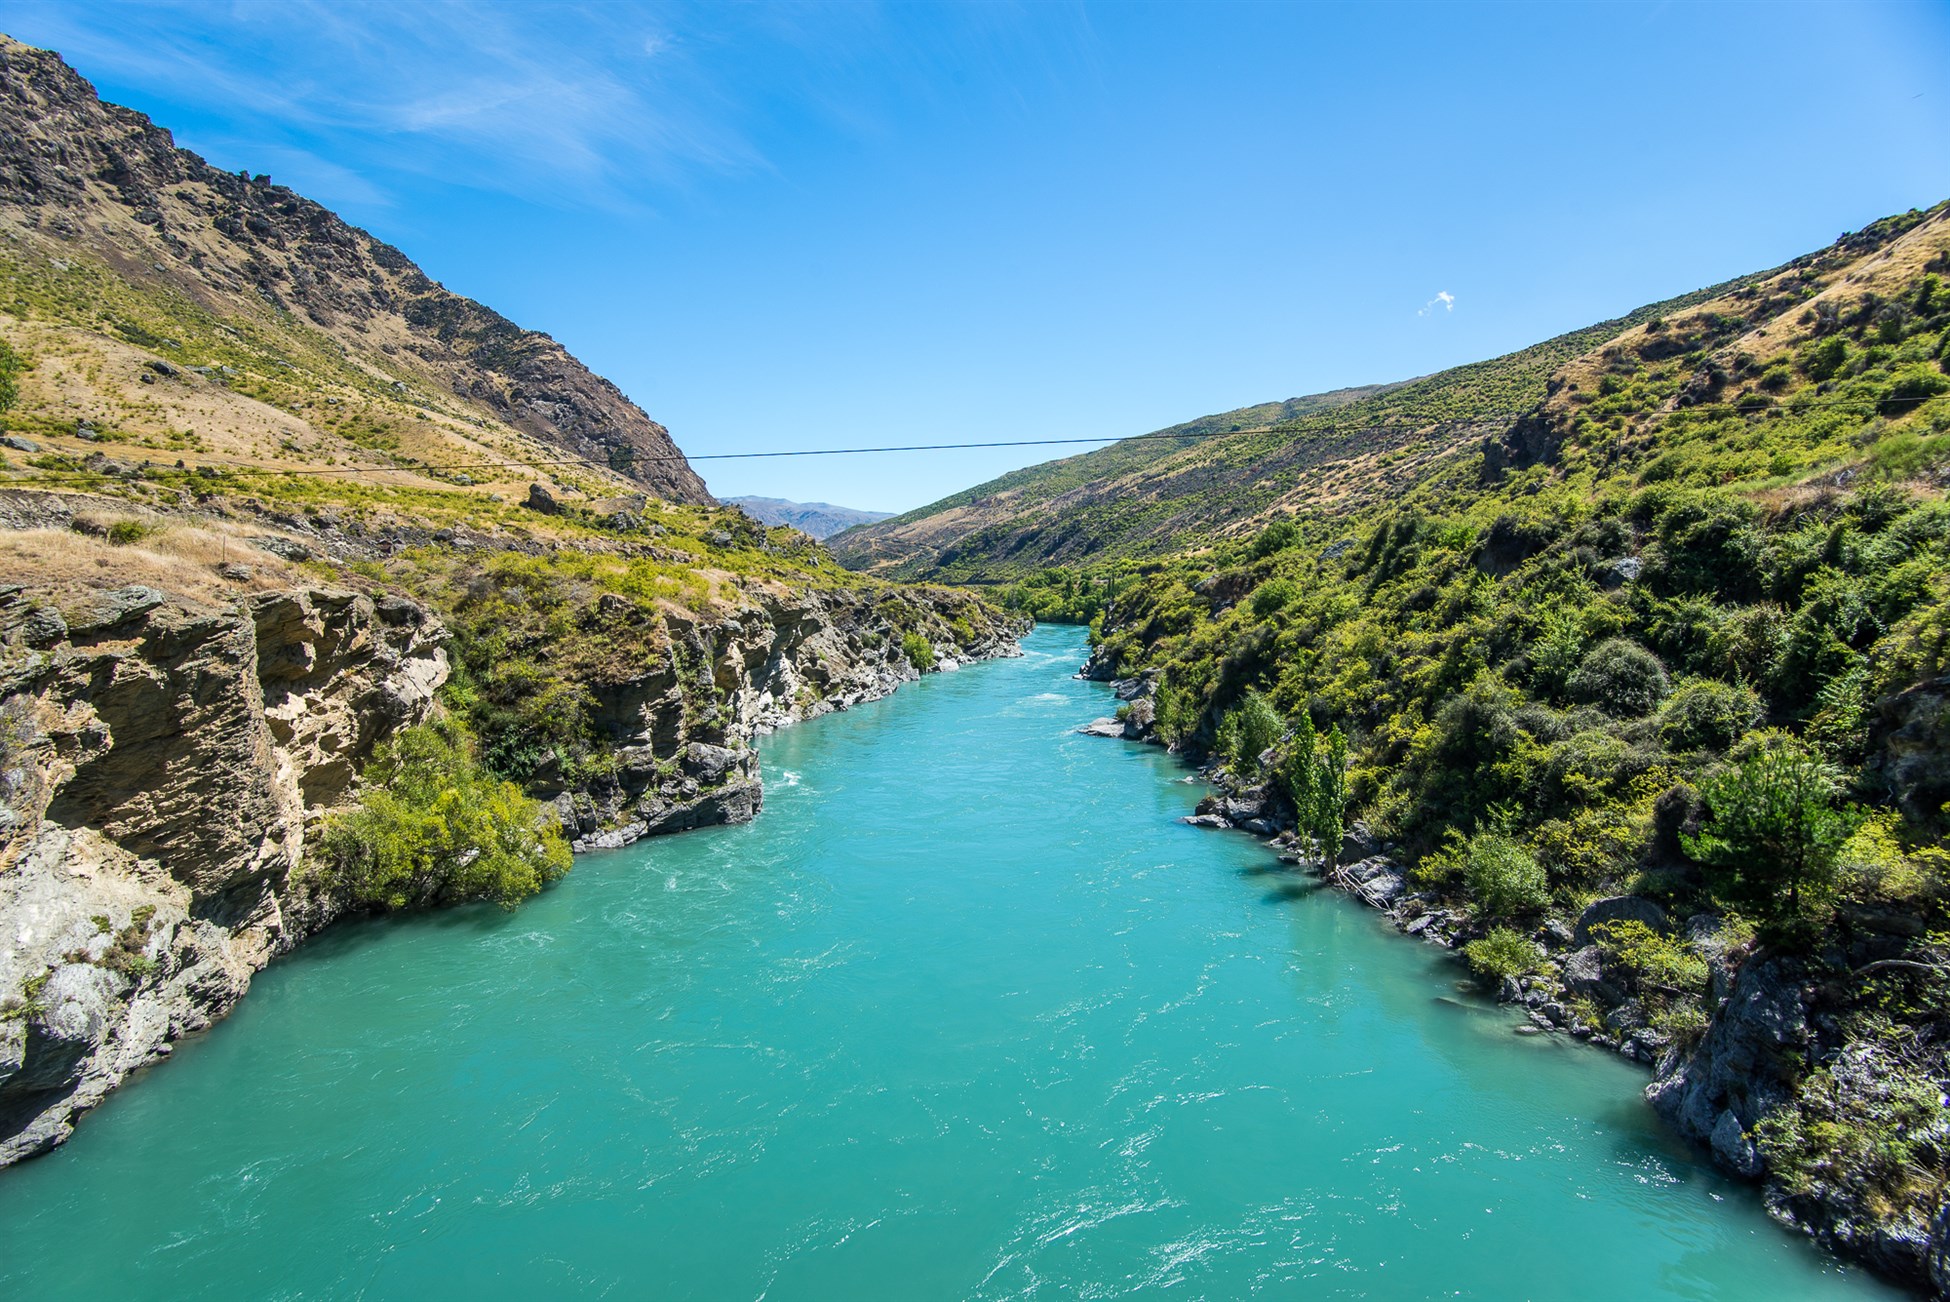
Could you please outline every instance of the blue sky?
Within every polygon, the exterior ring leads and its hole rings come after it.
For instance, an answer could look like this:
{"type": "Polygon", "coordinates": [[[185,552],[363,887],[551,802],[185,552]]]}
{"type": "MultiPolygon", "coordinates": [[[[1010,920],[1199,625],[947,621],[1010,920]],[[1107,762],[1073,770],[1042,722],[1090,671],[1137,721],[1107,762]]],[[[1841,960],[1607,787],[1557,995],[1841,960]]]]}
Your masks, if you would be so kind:
{"type": "MultiPolygon", "coordinates": [[[[1124,436],[1236,405],[1423,373],[1507,351],[1677,292],[1784,261],[1882,215],[1950,197],[1950,4],[1438,5],[942,5],[94,3],[9,1],[4,29],[61,52],[109,98],[144,110],[220,167],[266,171],[401,247],[445,284],[559,339],[668,426],[688,452],[1045,437],[1124,436]]],[[[903,510],[1036,459],[1019,451],[701,464],[713,489],[903,510]]]]}

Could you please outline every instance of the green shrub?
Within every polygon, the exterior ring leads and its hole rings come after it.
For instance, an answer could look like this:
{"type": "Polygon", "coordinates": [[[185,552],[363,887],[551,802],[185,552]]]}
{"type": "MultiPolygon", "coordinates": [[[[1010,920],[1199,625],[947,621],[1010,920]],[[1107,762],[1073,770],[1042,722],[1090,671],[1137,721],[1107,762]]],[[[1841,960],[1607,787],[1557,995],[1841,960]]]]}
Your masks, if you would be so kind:
{"type": "Polygon", "coordinates": [[[1565,685],[1573,699],[1596,706],[1617,718],[1636,718],[1648,713],[1664,699],[1668,689],[1667,675],[1661,662],[1651,653],[1628,639],[1614,638],[1602,643],[1585,656],[1565,685]]]}
{"type": "Polygon", "coordinates": [[[1834,887],[1838,855],[1857,824],[1854,814],[1833,808],[1839,782],[1831,767],[1805,743],[1782,733],[1761,734],[1736,763],[1704,778],[1698,785],[1709,812],[1701,835],[1680,838],[1688,855],[1710,868],[1716,895],[1775,925],[1795,921],[1804,909],[1824,902],[1834,887]]]}
{"type": "Polygon", "coordinates": [[[1520,933],[1507,927],[1496,927],[1484,937],[1463,946],[1463,954],[1470,967],[1479,974],[1498,981],[1530,974],[1536,971],[1542,957],[1539,947],[1520,933]]]}
{"type": "Polygon", "coordinates": [[[1268,699],[1259,691],[1248,692],[1241,702],[1221,718],[1220,733],[1226,744],[1222,753],[1232,771],[1242,777],[1255,780],[1262,772],[1261,756],[1277,742],[1285,728],[1284,720],[1268,699]]]}
{"type": "Polygon", "coordinates": [[[917,671],[925,672],[934,667],[936,660],[934,648],[927,638],[918,632],[910,631],[903,635],[901,641],[901,649],[908,660],[917,671]]]}
{"type": "Polygon", "coordinates": [[[1282,519],[1269,524],[1255,538],[1249,552],[1254,559],[1262,559],[1284,549],[1296,545],[1301,539],[1301,530],[1298,524],[1290,519],[1282,519]]]}
{"type": "Polygon", "coordinates": [[[1507,917],[1540,910],[1550,900],[1546,872],[1533,855],[1510,835],[1498,830],[1484,830],[1471,837],[1463,854],[1463,874],[1467,892],[1482,914],[1491,917],[1507,917]]]}
{"type": "Polygon", "coordinates": [[[10,410],[18,399],[17,377],[25,367],[24,361],[14,349],[3,341],[0,341],[0,414],[10,410]]]}
{"type": "Polygon", "coordinates": [[[1255,590],[1251,599],[1251,610],[1256,618],[1265,619],[1296,600],[1300,594],[1299,586],[1290,579],[1276,578],[1268,581],[1255,590]]]}
{"type": "Polygon", "coordinates": [[[124,519],[116,521],[108,527],[107,540],[113,545],[128,545],[138,542],[155,532],[152,527],[136,520],[124,519]]]}
{"type": "Polygon", "coordinates": [[[1828,1066],[1817,1069],[1803,1081],[1795,1099],[1763,1117],[1753,1136],[1771,1168],[1791,1193],[1804,1196],[1822,1187],[1843,1190],[1862,1200],[1874,1215],[1890,1218],[1936,1192],[1944,1154],[1947,1115],[1935,1082],[1901,1065],[1886,1063],[1857,1074],[1853,1084],[1845,1087],[1828,1066]]]}
{"type": "Polygon", "coordinates": [[[1593,926],[1592,935],[1608,958],[1622,966],[1636,978],[1671,992],[1696,993],[1704,991],[1710,973],[1706,961],[1679,940],[1662,934],[1635,920],[1618,920],[1593,926]]]}
{"type": "Polygon", "coordinates": [[[1674,750],[1723,752],[1758,722],[1762,712],[1761,700],[1751,688],[1710,679],[1685,682],[1666,703],[1660,722],[1661,738],[1674,750]]]}
{"type": "Polygon", "coordinates": [[[1950,391],[1950,377],[1927,365],[1917,365],[1905,369],[1893,378],[1883,392],[1877,403],[1878,414],[1885,416],[1898,416],[1914,410],[1928,399],[1950,391]]]}
{"type": "Polygon", "coordinates": [[[379,749],[363,774],[362,807],[330,818],[320,836],[314,860],[329,888],[351,903],[378,909],[395,910],[474,900],[491,900],[508,909],[569,871],[571,856],[561,832],[545,809],[510,783],[493,777],[474,757],[470,739],[456,720],[444,719],[407,729],[379,749]]]}

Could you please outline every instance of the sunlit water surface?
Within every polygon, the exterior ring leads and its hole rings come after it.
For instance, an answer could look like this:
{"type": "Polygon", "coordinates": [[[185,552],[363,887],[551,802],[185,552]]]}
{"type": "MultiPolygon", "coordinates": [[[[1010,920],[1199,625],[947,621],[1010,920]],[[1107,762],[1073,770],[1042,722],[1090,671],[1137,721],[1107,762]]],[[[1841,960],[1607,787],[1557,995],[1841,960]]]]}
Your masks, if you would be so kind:
{"type": "Polygon", "coordinates": [[[1111,704],[1105,688],[1070,679],[1083,647],[1076,630],[1043,628],[1022,658],[930,678],[887,701],[787,731],[763,745],[768,794],[762,819],[582,858],[566,882],[509,916],[488,908],[338,928],[262,976],[236,1015],[109,1100],[62,1151],[0,1176],[0,1296],[22,1299],[212,1297],[1100,1298],[1167,1289],[1184,1296],[1821,1299],[1884,1296],[1767,1222],[1750,1192],[1721,1179],[1658,1130],[1628,1065],[1555,1039],[1516,1037],[1513,1015],[1456,991],[1457,969],[1336,894],[1309,889],[1250,838],[1179,825],[1200,793],[1160,751],[1074,734],[1111,704]]]}

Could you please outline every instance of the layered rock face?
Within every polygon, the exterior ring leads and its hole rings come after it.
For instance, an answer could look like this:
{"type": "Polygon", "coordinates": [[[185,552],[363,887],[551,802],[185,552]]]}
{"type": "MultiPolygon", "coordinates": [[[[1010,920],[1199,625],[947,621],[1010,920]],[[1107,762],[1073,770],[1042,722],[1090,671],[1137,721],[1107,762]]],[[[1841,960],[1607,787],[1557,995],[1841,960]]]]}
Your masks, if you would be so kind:
{"type": "Polygon", "coordinates": [[[189,608],[146,586],[96,594],[66,613],[0,588],[0,1088],[0,1165],[52,1148],[127,1073],[169,1054],[171,1042],[227,1013],[265,963],[331,919],[332,904],[308,891],[300,869],[308,826],[347,797],[359,767],[381,741],[426,716],[448,671],[441,626],[412,602],[323,588],[257,594],[230,609],[189,608]]]}
{"type": "Polygon", "coordinates": [[[629,476],[668,501],[709,504],[711,496],[662,426],[546,334],[525,330],[483,305],[444,289],[399,251],[272,180],[215,170],[139,112],[107,103],[57,55],[0,35],[0,213],[54,246],[80,247],[100,255],[129,282],[180,293],[222,316],[269,306],[302,319],[381,375],[404,367],[525,434],[629,476]]]}
{"type": "MultiPolygon", "coordinates": [[[[262,967],[334,919],[342,908],[304,873],[306,836],[326,814],[355,800],[360,772],[379,744],[428,716],[448,671],[445,627],[414,601],[329,587],[256,592],[224,610],[190,604],[138,585],[55,605],[42,594],[0,587],[0,1166],[49,1149],[131,1071],[169,1055],[173,1042],[227,1014],[262,967]]],[[[592,684],[612,762],[598,779],[542,776],[533,793],[553,801],[578,849],[615,847],[648,835],[754,818],[763,800],[754,738],[776,727],[881,697],[921,675],[902,630],[926,640],[937,672],[977,658],[1016,654],[1021,624],[953,590],[766,590],[708,618],[671,611],[663,616],[668,648],[655,669],[633,679],[592,684]]]]}
{"type": "Polygon", "coordinates": [[[940,588],[871,592],[842,589],[760,593],[732,613],[711,621],[666,614],[667,647],[656,670],[636,679],[591,685],[601,706],[599,722],[617,761],[612,775],[571,788],[559,784],[536,794],[552,796],[577,849],[612,848],[657,833],[751,819],[763,803],[754,738],[779,727],[883,697],[922,675],[901,645],[900,627],[925,629],[936,670],[955,670],[962,662],[1021,654],[1015,641],[1027,627],[963,594],[940,588]]]}

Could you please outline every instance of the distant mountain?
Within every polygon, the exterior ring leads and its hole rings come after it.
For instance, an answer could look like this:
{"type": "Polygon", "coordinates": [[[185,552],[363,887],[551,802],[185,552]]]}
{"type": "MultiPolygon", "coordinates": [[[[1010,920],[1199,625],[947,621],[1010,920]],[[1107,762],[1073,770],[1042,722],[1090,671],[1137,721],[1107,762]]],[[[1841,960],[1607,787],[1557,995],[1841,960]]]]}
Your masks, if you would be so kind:
{"type": "Polygon", "coordinates": [[[892,513],[860,510],[820,502],[802,503],[767,497],[748,496],[725,499],[728,504],[737,506],[748,515],[768,525],[787,525],[798,529],[817,539],[824,539],[848,529],[890,518],[892,513]]]}

